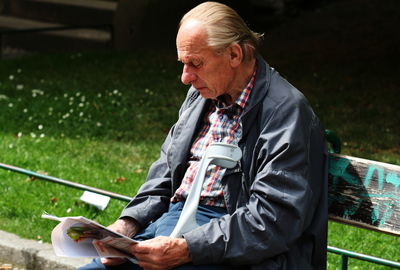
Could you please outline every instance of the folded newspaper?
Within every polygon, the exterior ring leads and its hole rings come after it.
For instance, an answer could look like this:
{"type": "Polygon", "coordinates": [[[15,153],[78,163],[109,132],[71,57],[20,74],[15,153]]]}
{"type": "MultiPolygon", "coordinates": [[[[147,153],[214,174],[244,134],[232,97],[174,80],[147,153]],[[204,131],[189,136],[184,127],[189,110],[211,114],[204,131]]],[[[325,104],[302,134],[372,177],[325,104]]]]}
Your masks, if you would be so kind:
{"type": "Polygon", "coordinates": [[[82,216],[70,217],[58,217],[45,213],[41,217],[43,218],[53,220],[60,222],[53,230],[51,234],[52,245],[56,255],[68,257],[124,257],[135,263],[136,263],[136,259],[130,252],[130,246],[138,242],[128,237],[113,231],[104,226],[82,216]]]}

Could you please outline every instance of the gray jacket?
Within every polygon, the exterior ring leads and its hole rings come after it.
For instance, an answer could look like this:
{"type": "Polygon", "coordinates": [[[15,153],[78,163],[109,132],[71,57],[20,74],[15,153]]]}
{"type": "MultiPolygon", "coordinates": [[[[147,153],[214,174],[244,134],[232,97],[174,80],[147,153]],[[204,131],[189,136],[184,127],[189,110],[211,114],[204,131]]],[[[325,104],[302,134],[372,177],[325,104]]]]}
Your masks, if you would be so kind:
{"type": "MultiPolygon", "coordinates": [[[[326,269],[327,222],[327,154],[323,132],[318,119],[302,94],[284,79],[259,56],[255,84],[241,119],[243,135],[239,143],[243,153],[242,159],[237,167],[226,171],[223,179],[224,193],[228,214],[185,234],[194,264],[227,262],[235,265],[251,265],[251,269],[302,269],[326,269]]],[[[160,157],[150,168],[147,179],[134,198],[123,211],[121,216],[133,217],[140,224],[144,226],[167,211],[170,199],[180,184],[187,167],[190,148],[210,101],[202,98],[194,88],[190,88],[179,113],[179,119],[170,131],[162,147],[160,157]]]]}

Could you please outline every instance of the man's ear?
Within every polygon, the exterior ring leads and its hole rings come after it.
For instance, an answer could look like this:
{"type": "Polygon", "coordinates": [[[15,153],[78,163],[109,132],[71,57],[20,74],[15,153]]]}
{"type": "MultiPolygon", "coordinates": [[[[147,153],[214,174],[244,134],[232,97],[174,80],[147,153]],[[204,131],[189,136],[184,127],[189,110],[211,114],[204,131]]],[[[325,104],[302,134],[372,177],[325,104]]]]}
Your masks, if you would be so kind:
{"type": "Polygon", "coordinates": [[[234,68],[238,66],[242,63],[243,56],[243,52],[241,47],[239,44],[235,43],[233,44],[231,44],[229,48],[230,60],[231,66],[234,68]]]}

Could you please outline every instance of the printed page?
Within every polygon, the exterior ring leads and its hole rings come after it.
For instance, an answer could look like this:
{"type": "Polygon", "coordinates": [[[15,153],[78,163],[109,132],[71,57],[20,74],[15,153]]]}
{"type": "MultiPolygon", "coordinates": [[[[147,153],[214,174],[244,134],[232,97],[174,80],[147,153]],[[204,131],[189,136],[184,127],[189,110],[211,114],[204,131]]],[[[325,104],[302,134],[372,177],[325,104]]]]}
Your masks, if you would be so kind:
{"type": "Polygon", "coordinates": [[[123,235],[113,231],[95,222],[84,217],[63,217],[61,218],[46,214],[41,217],[54,220],[61,222],[53,229],[51,236],[53,248],[57,256],[76,257],[130,257],[129,246],[138,242],[123,235]],[[107,254],[107,249],[104,249],[104,252],[99,253],[93,242],[95,239],[102,242],[109,247],[114,247],[114,250],[107,254]],[[119,253],[114,252],[119,249],[119,253]]]}

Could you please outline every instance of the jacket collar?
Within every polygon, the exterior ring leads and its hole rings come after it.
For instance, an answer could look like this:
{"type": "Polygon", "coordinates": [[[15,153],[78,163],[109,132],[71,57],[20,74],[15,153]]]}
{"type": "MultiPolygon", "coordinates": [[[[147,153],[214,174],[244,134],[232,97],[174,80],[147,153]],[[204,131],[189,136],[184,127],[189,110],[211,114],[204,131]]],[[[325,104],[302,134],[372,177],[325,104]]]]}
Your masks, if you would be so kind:
{"type": "Polygon", "coordinates": [[[250,129],[252,127],[257,115],[258,110],[259,111],[261,102],[267,94],[270,86],[271,78],[271,68],[264,60],[259,54],[256,58],[257,66],[257,72],[253,88],[246,107],[241,117],[241,121],[243,124],[243,137],[245,137],[250,129]]]}
{"type": "MultiPolygon", "coordinates": [[[[202,98],[196,90],[191,88],[188,92],[191,92],[188,101],[187,107],[183,110],[179,119],[174,128],[173,139],[169,148],[167,152],[167,158],[168,162],[171,166],[175,166],[179,164],[185,160],[187,160],[194,137],[197,133],[198,128],[203,118],[205,110],[207,110],[209,104],[209,100],[202,98]]],[[[175,170],[175,167],[170,169],[175,170]]]]}

